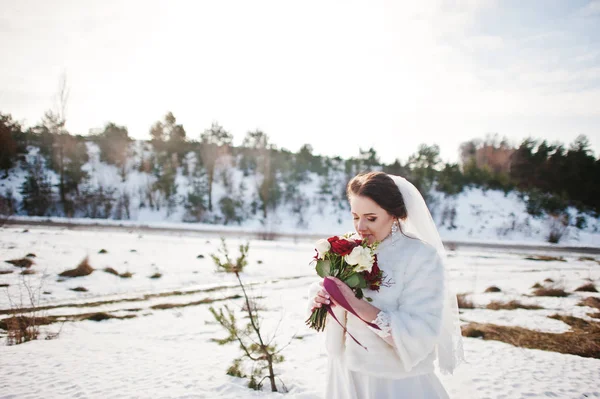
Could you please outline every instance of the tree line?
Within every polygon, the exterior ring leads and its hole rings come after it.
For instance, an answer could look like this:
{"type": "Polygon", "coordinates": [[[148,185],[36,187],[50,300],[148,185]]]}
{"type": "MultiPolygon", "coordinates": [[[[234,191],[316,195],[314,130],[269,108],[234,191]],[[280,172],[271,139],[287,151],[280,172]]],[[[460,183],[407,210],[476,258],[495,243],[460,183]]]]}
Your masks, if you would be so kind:
{"type": "Polygon", "coordinates": [[[375,148],[361,149],[357,155],[346,159],[315,154],[310,144],[305,144],[296,153],[277,147],[266,133],[259,130],[247,132],[241,146],[232,146],[233,135],[216,122],[192,138],[170,111],[150,127],[148,140],[133,142],[125,126],[109,123],[99,132],[85,136],[72,134],[65,129],[65,117],[59,112],[48,111],[37,125],[25,129],[11,114],[0,112],[0,166],[3,180],[7,178],[12,168],[19,166],[26,170],[26,178],[20,188],[22,200],[18,205],[9,190],[0,193],[0,214],[52,215],[128,219],[131,212],[131,193],[91,182],[90,171],[84,167],[90,157],[87,142],[97,143],[101,161],[116,168],[123,183],[134,172],[145,173],[153,178],[139,195],[139,206],[154,209],[166,207],[169,212],[182,204],[186,210],[184,222],[239,223],[252,216],[266,219],[271,211],[283,203],[290,205],[302,225],[302,212],[310,203],[299,187],[316,176],[319,184],[319,195],[343,207],[346,181],[360,171],[379,170],[404,176],[415,184],[429,201],[432,189],[450,195],[457,195],[469,186],[518,192],[527,203],[527,211],[534,216],[546,214],[557,216],[566,215],[566,207],[573,206],[597,216],[600,211],[600,159],[594,157],[588,138],[581,135],[568,145],[527,138],[516,147],[497,135],[489,135],[483,139],[474,139],[461,144],[458,163],[442,163],[438,145],[421,144],[405,163],[398,159],[388,164],[381,162],[375,148]],[[233,169],[254,177],[252,191],[242,183],[234,185],[233,169]],[[177,174],[187,177],[189,189],[183,199],[177,195],[177,174]],[[216,180],[225,188],[225,194],[215,198],[213,191],[216,180]]]}

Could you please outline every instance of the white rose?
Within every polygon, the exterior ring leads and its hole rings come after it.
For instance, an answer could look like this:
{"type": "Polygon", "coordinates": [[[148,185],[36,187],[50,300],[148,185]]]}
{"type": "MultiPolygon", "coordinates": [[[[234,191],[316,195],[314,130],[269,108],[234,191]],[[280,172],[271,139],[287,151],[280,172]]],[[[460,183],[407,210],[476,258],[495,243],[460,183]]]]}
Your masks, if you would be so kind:
{"type": "Polygon", "coordinates": [[[318,253],[318,257],[319,259],[323,259],[324,258],[324,254],[330,250],[331,246],[327,239],[321,239],[316,242],[315,246],[318,253]]]}
{"type": "Polygon", "coordinates": [[[360,260],[361,260],[362,254],[364,248],[360,246],[358,246],[354,248],[350,254],[344,256],[344,260],[350,265],[353,266],[359,264],[360,260]]]}
{"type": "Polygon", "coordinates": [[[373,264],[373,257],[369,248],[364,248],[359,246],[354,248],[352,252],[348,255],[344,257],[345,260],[348,264],[353,266],[356,265],[354,269],[356,272],[371,271],[373,264]]]}

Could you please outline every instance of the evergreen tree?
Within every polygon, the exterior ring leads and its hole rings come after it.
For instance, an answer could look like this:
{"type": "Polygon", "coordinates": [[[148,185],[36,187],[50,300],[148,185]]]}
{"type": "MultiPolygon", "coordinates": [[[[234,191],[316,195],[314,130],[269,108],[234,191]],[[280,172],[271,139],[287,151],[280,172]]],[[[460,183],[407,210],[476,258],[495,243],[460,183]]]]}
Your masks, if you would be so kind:
{"type": "Polygon", "coordinates": [[[122,181],[125,181],[127,176],[127,163],[130,152],[129,148],[131,140],[128,134],[127,128],[123,126],[119,126],[109,121],[106,125],[102,133],[99,134],[96,139],[100,150],[100,160],[109,164],[115,165],[119,170],[122,181]]]}
{"type": "Polygon", "coordinates": [[[42,159],[37,155],[28,165],[26,178],[21,187],[22,202],[21,207],[24,212],[29,216],[46,216],[53,203],[53,198],[52,187],[44,167],[42,159]]]}
{"type": "Polygon", "coordinates": [[[13,120],[11,114],[5,114],[0,112],[0,169],[4,170],[4,174],[3,178],[7,178],[9,169],[13,167],[18,155],[25,152],[24,134],[19,123],[13,120]]]}
{"type": "Polygon", "coordinates": [[[200,137],[200,155],[204,166],[205,166],[208,179],[208,208],[212,213],[213,207],[212,188],[215,177],[215,170],[217,161],[220,156],[223,156],[229,152],[233,137],[221,126],[218,123],[214,122],[211,127],[203,132],[200,137]]]}

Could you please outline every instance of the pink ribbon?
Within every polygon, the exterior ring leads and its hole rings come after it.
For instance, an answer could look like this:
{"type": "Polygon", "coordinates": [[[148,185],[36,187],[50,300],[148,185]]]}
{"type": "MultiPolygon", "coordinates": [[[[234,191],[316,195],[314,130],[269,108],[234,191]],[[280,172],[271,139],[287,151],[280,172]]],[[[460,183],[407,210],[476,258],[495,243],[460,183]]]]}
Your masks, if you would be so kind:
{"type": "MultiPolygon", "coordinates": [[[[323,285],[325,289],[329,294],[338,304],[364,322],[370,327],[375,329],[380,330],[380,327],[373,323],[367,321],[361,318],[352,307],[346,299],[334,281],[328,278],[324,278],[323,285]]],[[[367,350],[367,348],[360,343],[356,338],[352,336],[336,317],[330,305],[325,305],[328,312],[333,318],[352,339],[360,346],[367,350]]]]}

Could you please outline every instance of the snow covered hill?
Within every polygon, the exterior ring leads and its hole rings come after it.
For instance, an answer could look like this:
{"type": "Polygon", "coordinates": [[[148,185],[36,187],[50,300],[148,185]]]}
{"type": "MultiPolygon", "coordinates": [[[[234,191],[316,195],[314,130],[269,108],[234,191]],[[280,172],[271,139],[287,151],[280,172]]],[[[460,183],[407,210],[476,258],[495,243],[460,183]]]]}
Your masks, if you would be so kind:
{"type": "MultiPolygon", "coordinates": [[[[230,156],[220,158],[216,168],[213,186],[213,212],[203,212],[201,218],[190,218],[189,210],[186,206],[189,194],[201,184],[206,184],[194,153],[188,153],[181,162],[175,177],[175,194],[168,199],[154,186],[157,178],[152,172],[145,172],[141,166],[149,154],[148,142],[132,142],[132,154],[123,174],[116,166],[101,162],[99,147],[93,142],[86,143],[90,160],[82,168],[90,175],[83,188],[93,193],[102,188],[104,195],[109,192],[113,199],[106,214],[113,220],[127,220],[131,223],[160,225],[185,224],[191,227],[213,229],[226,223],[234,229],[249,231],[264,231],[274,234],[280,233],[333,234],[353,230],[344,190],[347,178],[342,161],[333,159],[330,171],[326,176],[308,173],[303,183],[289,185],[284,178],[280,180],[281,199],[265,218],[256,205],[260,202],[258,191],[262,177],[258,173],[244,175],[237,161],[230,156]],[[235,201],[240,222],[227,220],[220,205],[223,197],[235,201]]],[[[548,215],[536,218],[527,213],[525,201],[516,193],[468,188],[457,196],[448,196],[435,190],[430,195],[430,208],[443,238],[447,240],[491,242],[506,241],[537,244],[546,243],[551,233],[560,235],[560,245],[600,246],[600,218],[578,213],[577,209],[568,209],[571,221],[567,226],[548,215]],[[584,229],[575,227],[573,222],[578,216],[584,229]]],[[[0,194],[13,197],[19,210],[15,218],[28,218],[21,209],[22,197],[20,190],[27,173],[23,166],[11,169],[9,177],[0,181],[0,194]]],[[[52,171],[47,172],[57,194],[58,176],[52,171]]],[[[89,213],[78,211],[73,221],[89,220],[89,213]]],[[[38,148],[30,147],[28,157],[29,162],[38,154],[38,148]]],[[[62,216],[59,211],[54,211],[52,220],[59,220],[62,216]]],[[[94,218],[93,223],[103,222],[94,218]]]]}

